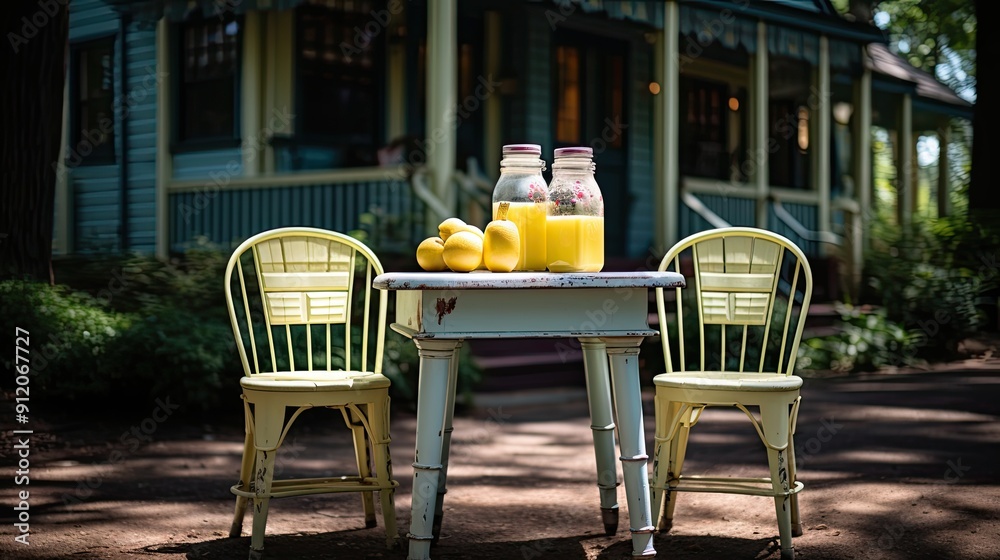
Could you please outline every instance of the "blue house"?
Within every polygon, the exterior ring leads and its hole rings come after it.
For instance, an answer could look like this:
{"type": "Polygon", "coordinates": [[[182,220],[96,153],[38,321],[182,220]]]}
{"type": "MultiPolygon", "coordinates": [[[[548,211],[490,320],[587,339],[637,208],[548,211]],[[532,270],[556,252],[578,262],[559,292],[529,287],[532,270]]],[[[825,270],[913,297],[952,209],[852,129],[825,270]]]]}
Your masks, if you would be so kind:
{"type": "MultiPolygon", "coordinates": [[[[206,240],[226,248],[263,229],[296,223],[345,231],[368,229],[377,250],[407,254],[445,217],[455,215],[484,226],[503,143],[540,143],[549,160],[554,147],[592,145],[606,205],[608,265],[635,267],[689,233],[725,224],[761,226],[782,233],[801,245],[831,277],[821,283],[834,298],[840,278],[857,278],[872,207],[872,125],[889,131],[895,147],[897,212],[901,222],[910,219],[919,198],[914,177],[916,138],[938,136],[945,154],[950,119],[971,119],[972,107],[944,85],[890,53],[877,27],[838,15],[828,0],[514,0],[73,0],[70,9],[70,67],[63,129],[65,156],[57,184],[56,254],[137,251],[167,256],[206,240]]],[[[937,211],[947,212],[948,176],[941,172],[937,211]]]]}

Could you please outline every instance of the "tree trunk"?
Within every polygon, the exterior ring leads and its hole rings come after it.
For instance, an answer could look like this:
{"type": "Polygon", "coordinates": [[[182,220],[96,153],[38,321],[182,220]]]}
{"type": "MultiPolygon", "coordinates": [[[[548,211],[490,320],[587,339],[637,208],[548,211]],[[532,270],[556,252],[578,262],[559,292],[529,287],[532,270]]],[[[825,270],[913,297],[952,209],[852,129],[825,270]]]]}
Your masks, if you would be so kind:
{"type": "Polygon", "coordinates": [[[24,278],[52,282],[51,259],[57,162],[60,150],[68,27],[68,0],[8,0],[0,18],[10,51],[3,55],[3,100],[0,106],[3,139],[0,160],[0,267],[0,278],[24,278]]]}
{"type": "Polygon", "coordinates": [[[988,69],[990,60],[996,60],[1000,53],[1000,42],[989,39],[989,20],[984,16],[983,7],[987,3],[983,0],[975,0],[975,6],[978,22],[988,26],[977,29],[976,40],[976,101],[974,109],[973,124],[972,166],[970,175],[969,198],[970,213],[979,217],[980,223],[996,227],[996,223],[992,221],[1000,212],[1000,194],[996,186],[995,172],[992,168],[991,158],[996,156],[996,137],[991,125],[987,123],[983,108],[989,106],[992,98],[996,96],[995,84],[996,74],[988,69]]]}

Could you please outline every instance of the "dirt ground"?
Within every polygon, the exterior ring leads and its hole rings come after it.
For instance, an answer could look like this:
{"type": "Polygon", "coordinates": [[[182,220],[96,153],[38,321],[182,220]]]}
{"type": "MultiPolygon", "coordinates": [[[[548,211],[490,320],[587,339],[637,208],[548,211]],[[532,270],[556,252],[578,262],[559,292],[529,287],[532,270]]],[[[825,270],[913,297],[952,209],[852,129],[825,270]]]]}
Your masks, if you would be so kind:
{"type": "MultiPolygon", "coordinates": [[[[1000,559],[1000,360],[989,357],[921,371],[806,380],[796,442],[804,491],[799,497],[805,533],[795,541],[797,557],[808,560],[875,559],[1000,559]]],[[[227,538],[234,500],[228,489],[236,480],[242,443],[241,419],[226,417],[201,426],[172,419],[160,403],[150,403],[151,416],[99,422],[69,418],[38,419],[30,439],[30,485],[14,486],[15,437],[7,428],[2,452],[4,471],[0,559],[180,559],[240,559],[248,557],[249,512],[242,538],[227,538]],[[15,542],[16,490],[29,490],[30,546],[15,542]],[[148,441],[131,436],[136,426],[148,441]]],[[[570,389],[519,394],[484,394],[456,419],[442,538],[432,550],[434,559],[615,559],[631,557],[624,487],[619,491],[623,514],[617,535],[602,534],[589,419],[583,390],[570,389]]],[[[689,493],[681,496],[672,532],[654,537],[659,559],[779,559],[773,502],[768,498],[689,493]]],[[[272,502],[265,545],[268,559],[406,559],[405,537],[394,551],[384,547],[383,526],[365,530],[357,495],[286,498],[272,502]]],[[[753,430],[739,411],[710,410],[692,433],[686,473],[726,472],[746,476],[765,472],[766,460],[753,430]]],[[[278,458],[279,474],[327,474],[350,465],[350,457],[337,456],[333,450],[349,441],[335,416],[318,411],[304,415],[278,458]]],[[[408,530],[415,421],[413,413],[396,409],[392,423],[397,517],[401,537],[408,530]]],[[[653,412],[648,392],[645,413],[651,449],[653,412]]]]}

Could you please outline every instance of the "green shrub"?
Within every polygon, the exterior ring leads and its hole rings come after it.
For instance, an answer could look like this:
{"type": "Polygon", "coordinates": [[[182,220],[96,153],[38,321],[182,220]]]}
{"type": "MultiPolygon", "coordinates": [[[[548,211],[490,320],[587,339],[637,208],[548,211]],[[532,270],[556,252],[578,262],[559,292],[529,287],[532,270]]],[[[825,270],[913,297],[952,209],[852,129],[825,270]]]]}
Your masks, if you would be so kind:
{"type": "Polygon", "coordinates": [[[995,240],[974,250],[969,246],[971,238],[987,242],[990,237],[958,218],[945,218],[915,224],[906,230],[883,224],[875,230],[882,232],[882,237],[873,240],[872,249],[866,257],[865,270],[868,281],[867,301],[885,309],[885,318],[920,336],[916,356],[932,361],[952,359],[957,356],[960,342],[978,332],[985,321],[980,304],[981,296],[995,285],[995,275],[983,273],[977,262],[983,252],[996,248],[995,240]]]}
{"type": "Polygon", "coordinates": [[[872,371],[885,367],[914,365],[920,362],[918,356],[922,339],[919,334],[905,329],[899,324],[887,318],[885,309],[866,310],[846,305],[839,305],[840,319],[839,331],[835,334],[805,339],[800,346],[796,365],[802,370],[824,370],[845,373],[872,371]]]}
{"type": "MultiPolygon", "coordinates": [[[[164,261],[145,255],[60,259],[55,266],[59,286],[13,280],[0,283],[0,314],[6,348],[13,347],[16,327],[29,331],[33,361],[31,386],[51,404],[89,405],[98,400],[114,399],[116,411],[132,405],[144,409],[152,399],[170,396],[188,413],[195,414],[235,402],[243,372],[233,338],[223,290],[223,279],[228,255],[208,248],[189,251],[183,258],[164,261]]],[[[418,381],[419,358],[413,342],[387,328],[383,370],[393,383],[391,390],[395,406],[414,408],[418,381]]],[[[460,356],[458,391],[468,401],[481,374],[465,347],[460,356]]],[[[296,348],[296,359],[304,360],[306,348],[296,348]]],[[[2,387],[13,387],[8,377],[2,387]]],[[[7,355],[5,367],[14,365],[7,355]]],[[[351,351],[360,353],[360,345],[351,351]]]]}
{"type": "MultiPolygon", "coordinates": [[[[31,359],[31,387],[38,396],[37,402],[68,400],[82,401],[110,393],[127,372],[116,366],[116,356],[121,338],[137,319],[134,315],[113,311],[88,294],[72,291],[66,287],[28,281],[8,280],[0,283],[0,320],[5,348],[13,348],[18,327],[29,333],[28,343],[31,359]]],[[[5,367],[13,366],[13,355],[4,352],[5,367]]]]}
{"type": "Polygon", "coordinates": [[[133,394],[140,392],[153,397],[161,397],[169,395],[190,414],[212,409],[238,396],[240,390],[237,382],[243,373],[236,350],[228,317],[200,315],[189,310],[170,306],[158,306],[144,309],[144,313],[122,335],[111,367],[123,372],[121,385],[133,394]]]}

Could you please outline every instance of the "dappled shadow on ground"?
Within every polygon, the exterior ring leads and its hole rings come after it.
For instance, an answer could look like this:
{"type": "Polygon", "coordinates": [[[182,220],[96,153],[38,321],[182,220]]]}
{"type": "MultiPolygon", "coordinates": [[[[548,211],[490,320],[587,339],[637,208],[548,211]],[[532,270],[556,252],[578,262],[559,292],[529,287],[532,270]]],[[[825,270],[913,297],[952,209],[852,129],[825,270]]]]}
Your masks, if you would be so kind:
{"type": "MultiPolygon", "coordinates": [[[[1000,453],[1000,375],[991,370],[806,380],[796,436],[801,478],[807,487],[799,497],[805,533],[794,542],[799,555],[806,560],[963,558],[996,560],[1000,525],[997,457],[1000,453]]],[[[250,537],[226,538],[235,500],[228,489],[236,480],[242,448],[241,421],[193,425],[167,419],[139,443],[121,436],[144,419],[130,417],[119,422],[89,423],[84,419],[35,430],[31,481],[32,545],[14,558],[246,558],[250,537]]],[[[620,486],[621,521],[617,534],[605,537],[601,526],[592,438],[585,399],[527,406],[515,398],[474,408],[456,418],[442,539],[434,548],[434,558],[610,560],[632,556],[624,488],[620,486]]],[[[672,533],[655,535],[658,557],[679,560],[690,558],[778,559],[774,502],[767,498],[692,493],[680,495],[672,533]]],[[[357,495],[284,498],[272,502],[265,542],[268,558],[406,558],[404,537],[398,550],[385,549],[383,526],[365,529],[357,495]]],[[[754,476],[766,472],[766,458],[755,432],[740,411],[709,410],[692,432],[685,473],[754,476]]],[[[312,410],[300,418],[278,458],[279,475],[324,476],[353,469],[350,439],[336,414],[312,410]]],[[[393,414],[391,451],[399,488],[395,499],[400,536],[408,531],[415,417],[406,411],[393,414]]],[[[652,454],[653,419],[650,393],[646,394],[647,451],[652,454]]],[[[9,541],[0,544],[0,557],[7,557],[9,541]]],[[[248,513],[243,534],[251,528],[248,513]]]]}

